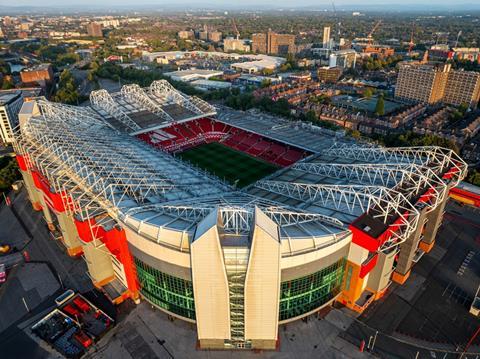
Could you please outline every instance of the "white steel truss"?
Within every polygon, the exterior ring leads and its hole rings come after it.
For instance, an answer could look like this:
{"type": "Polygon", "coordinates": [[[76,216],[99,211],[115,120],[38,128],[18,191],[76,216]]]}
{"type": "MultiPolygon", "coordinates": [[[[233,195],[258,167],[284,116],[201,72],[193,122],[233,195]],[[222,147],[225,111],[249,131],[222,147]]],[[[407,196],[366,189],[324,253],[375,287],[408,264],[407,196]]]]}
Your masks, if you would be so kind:
{"type": "Polygon", "coordinates": [[[443,173],[448,170],[452,172],[453,176],[452,185],[455,186],[467,175],[467,164],[452,150],[434,146],[420,147],[405,147],[383,148],[367,146],[334,146],[321,152],[321,154],[342,158],[354,159],[370,163],[379,162],[391,164],[409,163],[418,164],[430,168],[438,173],[443,173]]]}
{"type": "Polygon", "coordinates": [[[150,98],[139,85],[135,84],[131,84],[122,86],[121,91],[122,96],[128,100],[129,102],[138,103],[145,108],[151,112],[158,115],[163,119],[169,122],[174,122],[174,119],[167,113],[163,110],[161,106],[150,98]]]}
{"type": "Polygon", "coordinates": [[[101,89],[102,90],[92,91],[90,95],[90,101],[92,106],[103,110],[109,115],[113,117],[119,121],[125,126],[131,130],[136,131],[141,130],[141,127],[128,116],[113,99],[111,95],[105,90],[101,89]]]}
{"type": "Polygon", "coordinates": [[[426,202],[430,211],[437,207],[444,199],[446,195],[447,186],[430,168],[414,164],[344,164],[308,162],[300,162],[293,165],[292,168],[298,170],[332,178],[344,179],[362,184],[373,186],[380,186],[394,189],[402,193],[410,200],[415,202],[415,198],[422,194],[426,191],[430,191],[429,200],[426,202]]]}
{"type": "MultiPolygon", "coordinates": [[[[245,234],[250,231],[254,213],[254,206],[238,206],[214,205],[210,203],[203,203],[201,198],[199,198],[196,205],[152,205],[129,209],[125,214],[125,219],[141,212],[148,211],[153,211],[157,213],[146,220],[149,220],[162,214],[167,214],[176,218],[181,218],[195,224],[200,221],[217,208],[221,216],[223,224],[223,229],[229,232],[237,234],[245,234]]],[[[280,207],[259,207],[262,211],[281,227],[286,227],[294,225],[300,225],[304,223],[314,222],[320,225],[327,225],[345,231],[346,227],[342,222],[335,218],[319,214],[294,211],[280,207]]]]}
{"type": "Polygon", "coordinates": [[[198,98],[194,97],[188,97],[184,95],[175,89],[168,81],[164,80],[158,80],[151,83],[148,92],[154,96],[161,104],[175,103],[183,107],[188,109],[194,113],[198,115],[212,115],[216,114],[215,108],[204,101],[198,98]]]}
{"type": "Polygon", "coordinates": [[[363,213],[367,213],[382,222],[387,226],[391,225],[393,220],[400,220],[396,223],[395,230],[391,230],[391,236],[389,240],[383,244],[380,250],[384,251],[398,245],[406,240],[413,232],[418,224],[419,211],[406,199],[404,195],[391,189],[379,186],[345,185],[321,185],[275,181],[258,181],[255,185],[256,187],[302,201],[306,203],[314,204],[352,214],[356,216],[363,213]]]}
{"type": "MultiPolygon", "coordinates": [[[[165,192],[173,189],[174,185],[172,181],[159,174],[155,169],[150,167],[136,150],[134,146],[130,146],[128,141],[118,144],[109,137],[113,131],[101,131],[97,129],[90,131],[83,129],[83,133],[70,126],[63,125],[58,117],[53,126],[49,126],[43,121],[30,120],[36,122],[31,126],[24,126],[19,151],[31,158],[35,166],[48,179],[50,184],[55,186],[56,193],[64,193],[75,194],[75,198],[70,198],[65,204],[74,202],[78,204],[77,208],[85,209],[91,205],[98,209],[98,202],[103,203],[103,207],[114,209],[122,208],[121,202],[128,197],[142,204],[150,196],[163,196],[165,192]]],[[[56,119],[53,115],[50,119],[56,119]]]]}

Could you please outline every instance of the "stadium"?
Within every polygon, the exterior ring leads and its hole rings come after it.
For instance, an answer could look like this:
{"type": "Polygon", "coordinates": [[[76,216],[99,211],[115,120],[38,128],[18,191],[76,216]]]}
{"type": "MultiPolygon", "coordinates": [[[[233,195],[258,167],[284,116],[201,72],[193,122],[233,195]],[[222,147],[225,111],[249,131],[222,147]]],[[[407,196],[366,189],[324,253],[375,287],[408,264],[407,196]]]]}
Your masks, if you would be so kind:
{"type": "Polygon", "coordinates": [[[60,233],[59,238],[70,255],[83,257],[93,283],[117,304],[126,298],[146,301],[170,315],[196,325],[199,347],[214,349],[278,349],[278,326],[316,313],[336,301],[359,313],[386,292],[392,282],[405,283],[413,265],[433,247],[449,192],[465,177],[467,166],[452,150],[435,147],[384,148],[358,142],[341,134],[307,124],[256,113],[238,112],[221,107],[215,108],[202,100],[181,94],[165,81],[156,81],[147,88],[126,84],[119,93],[110,94],[104,90],[93,91],[89,107],[76,107],[39,100],[24,103],[19,115],[20,124],[15,143],[17,159],[32,206],[42,213],[50,229],[60,233]]]}

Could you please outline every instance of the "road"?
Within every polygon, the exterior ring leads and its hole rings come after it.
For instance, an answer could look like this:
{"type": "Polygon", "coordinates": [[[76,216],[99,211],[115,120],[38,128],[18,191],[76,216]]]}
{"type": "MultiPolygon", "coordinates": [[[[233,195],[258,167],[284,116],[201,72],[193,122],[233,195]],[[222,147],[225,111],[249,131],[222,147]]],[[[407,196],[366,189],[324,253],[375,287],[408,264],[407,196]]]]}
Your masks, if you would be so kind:
{"type": "MultiPolygon", "coordinates": [[[[413,269],[410,277],[404,285],[392,284],[386,296],[373,304],[356,320],[342,336],[354,344],[364,340],[372,346],[375,336],[374,352],[382,357],[389,358],[415,358],[418,352],[418,358],[458,358],[467,342],[480,326],[480,321],[468,312],[474,294],[480,281],[480,248],[479,235],[480,221],[479,210],[449,202],[444,222],[438,233],[436,243],[431,252],[423,256],[413,269]]],[[[479,337],[470,349],[474,354],[463,357],[470,358],[480,357],[479,337]]]]}

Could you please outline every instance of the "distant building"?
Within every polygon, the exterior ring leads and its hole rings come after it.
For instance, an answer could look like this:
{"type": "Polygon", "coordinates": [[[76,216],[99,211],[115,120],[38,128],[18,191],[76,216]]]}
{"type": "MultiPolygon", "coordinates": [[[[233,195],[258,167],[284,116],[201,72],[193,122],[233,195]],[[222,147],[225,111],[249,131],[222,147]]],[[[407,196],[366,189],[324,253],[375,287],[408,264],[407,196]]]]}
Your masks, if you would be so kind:
{"type": "Polygon", "coordinates": [[[232,85],[230,82],[218,81],[209,80],[203,79],[199,79],[191,82],[190,83],[193,87],[198,88],[197,89],[206,91],[209,90],[217,90],[228,89],[232,87],[232,85]]]}
{"type": "Polygon", "coordinates": [[[457,106],[464,103],[473,108],[477,107],[480,96],[480,73],[467,71],[462,71],[452,70],[450,64],[445,64],[418,62],[408,62],[400,64],[395,93],[395,97],[405,100],[411,100],[431,104],[441,102],[457,106]]]}
{"type": "Polygon", "coordinates": [[[363,53],[368,55],[371,56],[380,57],[380,58],[392,56],[394,55],[394,50],[392,47],[380,45],[368,45],[363,49],[363,53]]]}
{"type": "Polygon", "coordinates": [[[0,91],[0,137],[1,141],[5,144],[10,144],[14,141],[13,134],[13,130],[18,124],[18,114],[23,103],[22,91],[17,90],[9,90],[5,91],[0,91]]]}
{"type": "Polygon", "coordinates": [[[355,67],[357,54],[355,50],[340,50],[332,52],[329,56],[329,67],[338,67],[344,69],[352,68],[355,67]]]}
{"type": "Polygon", "coordinates": [[[241,52],[249,52],[250,50],[250,45],[249,45],[244,41],[246,40],[237,39],[230,37],[229,38],[225,38],[223,41],[224,49],[225,52],[234,52],[238,51],[241,52]]]}
{"type": "Polygon", "coordinates": [[[323,30],[323,48],[331,48],[330,37],[330,32],[331,28],[329,26],[325,26],[323,30]]]}
{"type": "Polygon", "coordinates": [[[214,70],[200,69],[194,69],[190,70],[183,70],[171,72],[164,73],[164,75],[171,78],[172,80],[185,82],[189,82],[202,79],[203,80],[207,80],[212,77],[219,77],[223,75],[223,71],[214,70]]]}
{"type": "Polygon", "coordinates": [[[208,39],[208,32],[204,30],[205,31],[200,31],[198,34],[199,39],[205,41],[209,40],[208,39]]]}
{"type": "Polygon", "coordinates": [[[102,26],[101,24],[96,22],[92,22],[92,23],[87,24],[87,33],[89,36],[96,37],[103,37],[102,26]]]}
{"type": "Polygon", "coordinates": [[[177,34],[180,39],[190,39],[194,38],[194,32],[190,30],[186,31],[179,31],[178,34],[177,34]]]}
{"type": "Polygon", "coordinates": [[[252,52],[257,53],[267,53],[267,35],[264,33],[257,33],[252,35],[252,52]]]}
{"type": "Polygon", "coordinates": [[[208,32],[208,40],[212,42],[221,42],[222,38],[222,33],[218,31],[208,32]]]}
{"type": "Polygon", "coordinates": [[[334,83],[338,81],[341,76],[343,71],[340,67],[320,67],[317,72],[318,80],[323,82],[330,83],[334,83]]]}
{"type": "Polygon", "coordinates": [[[295,35],[285,34],[278,34],[269,30],[266,34],[252,34],[252,52],[275,54],[280,54],[285,55],[289,53],[296,53],[295,42],[295,35]]]}
{"type": "Polygon", "coordinates": [[[43,86],[50,84],[54,82],[54,77],[52,65],[48,63],[44,63],[27,69],[22,70],[20,73],[21,81],[25,84],[35,84],[37,83],[43,86]]]}
{"type": "Polygon", "coordinates": [[[471,71],[451,70],[448,75],[443,101],[447,104],[456,105],[466,104],[472,108],[476,108],[480,99],[480,73],[471,71]]]}

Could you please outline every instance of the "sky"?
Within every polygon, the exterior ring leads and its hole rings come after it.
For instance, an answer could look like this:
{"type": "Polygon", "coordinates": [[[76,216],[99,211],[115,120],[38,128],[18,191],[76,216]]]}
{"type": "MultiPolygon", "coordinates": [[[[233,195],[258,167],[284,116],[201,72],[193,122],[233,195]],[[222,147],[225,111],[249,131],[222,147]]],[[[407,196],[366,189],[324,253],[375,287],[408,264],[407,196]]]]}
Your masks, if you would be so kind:
{"type": "MultiPolygon", "coordinates": [[[[330,9],[332,5],[332,0],[298,0],[294,1],[282,0],[179,0],[172,1],[154,0],[69,0],[0,0],[0,6],[12,6],[16,7],[20,6],[59,7],[67,8],[71,6],[96,7],[100,6],[129,7],[147,6],[151,7],[166,8],[198,7],[207,8],[240,8],[259,7],[274,8],[278,9],[284,7],[309,7],[330,9]]],[[[335,0],[335,5],[340,9],[343,7],[350,9],[357,7],[359,8],[377,8],[380,10],[387,10],[393,4],[403,5],[407,9],[412,7],[426,10],[438,8],[443,10],[448,9],[455,10],[476,8],[480,9],[480,2],[476,0],[377,0],[335,0]]]]}

